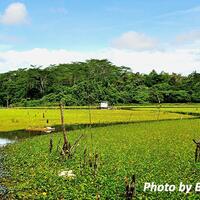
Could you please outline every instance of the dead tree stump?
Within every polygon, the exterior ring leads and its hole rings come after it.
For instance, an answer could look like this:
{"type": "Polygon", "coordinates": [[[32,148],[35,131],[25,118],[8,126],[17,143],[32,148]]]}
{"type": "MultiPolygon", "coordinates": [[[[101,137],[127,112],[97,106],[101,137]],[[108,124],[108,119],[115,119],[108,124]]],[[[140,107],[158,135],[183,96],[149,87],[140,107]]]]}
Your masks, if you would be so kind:
{"type": "Polygon", "coordinates": [[[125,196],[126,200],[132,200],[134,196],[135,198],[136,194],[136,182],[135,175],[133,175],[130,184],[127,176],[125,180],[126,191],[125,196]]]}
{"type": "Polygon", "coordinates": [[[199,162],[200,160],[200,141],[196,142],[193,138],[194,143],[196,144],[195,157],[195,162],[199,162]]]}
{"type": "Polygon", "coordinates": [[[100,200],[100,196],[97,192],[96,196],[96,200],[100,200]]]}
{"type": "Polygon", "coordinates": [[[70,155],[69,149],[70,151],[70,145],[68,141],[65,127],[64,116],[64,112],[63,105],[64,104],[60,103],[60,108],[61,118],[61,122],[63,134],[64,142],[62,149],[61,154],[66,155],[67,153],[69,157],[70,155]]]}
{"type": "Polygon", "coordinates": [[[51,136],[49,146],[49,151],[51,154],[53,147],[53,140],[51,136]]]}

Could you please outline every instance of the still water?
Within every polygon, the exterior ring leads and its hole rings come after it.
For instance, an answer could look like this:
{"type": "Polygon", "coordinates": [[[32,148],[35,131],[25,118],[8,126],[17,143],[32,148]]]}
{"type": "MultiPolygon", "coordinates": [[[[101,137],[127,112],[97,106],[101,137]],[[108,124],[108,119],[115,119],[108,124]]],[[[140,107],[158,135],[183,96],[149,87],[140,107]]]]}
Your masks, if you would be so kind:
{"type": "Polygon", "coordinates": [[[6,138],[0,138],[0,147],[2,147],[10,143],[13,143],[14,141],[15,140],[11,140],[6,138]]]}
{"type": "Polygon", "coordinates": [[[39,134],[33,133],[29,133],[25,131],[12,131],[8,132],[0,132],[0,147],[2,147],[8,144],[13,143],[21,139],[23,139],[33,137],[37,135],[40,135],[41,133],[40,134],[38,133],[39,134]]]}

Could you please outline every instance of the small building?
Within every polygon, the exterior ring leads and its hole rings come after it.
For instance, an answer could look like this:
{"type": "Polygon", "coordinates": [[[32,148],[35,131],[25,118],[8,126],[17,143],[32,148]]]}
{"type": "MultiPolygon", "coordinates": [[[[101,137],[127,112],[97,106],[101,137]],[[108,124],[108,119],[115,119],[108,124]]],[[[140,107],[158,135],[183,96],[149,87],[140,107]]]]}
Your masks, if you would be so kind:
{"type": "Polygon", "coordinates": [[[108,102],[106,101],[104,101],[100,103],[100,109],[108,109],[109,107],[108,106],[108,102]]]}

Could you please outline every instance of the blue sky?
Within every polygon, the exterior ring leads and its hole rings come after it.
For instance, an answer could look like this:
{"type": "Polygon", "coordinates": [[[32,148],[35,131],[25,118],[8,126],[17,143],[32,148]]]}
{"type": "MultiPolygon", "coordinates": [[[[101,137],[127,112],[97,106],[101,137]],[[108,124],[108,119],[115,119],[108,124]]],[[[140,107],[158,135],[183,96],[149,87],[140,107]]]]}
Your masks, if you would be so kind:
{"type": "Polygon", "coordinates": [[[8,0],[4,0],[0,2],[0,72],[17,68],[18,66],[25,67],[31,64],[42,65],[82,60],[90,58],[107,58],[113,62],[120,65],[127,65],[131,67],[136,71],[147,72],[154,68],[158,70],[165,70],[171,72],[174,70],[181,73],[188,73],[194,70],[200,70],[200,65],[198,55],[200,51],[199,45],[200,37],[200,1],[194,0],[150,0],[83,0],[24,0],[18,1],[8,0]]]}

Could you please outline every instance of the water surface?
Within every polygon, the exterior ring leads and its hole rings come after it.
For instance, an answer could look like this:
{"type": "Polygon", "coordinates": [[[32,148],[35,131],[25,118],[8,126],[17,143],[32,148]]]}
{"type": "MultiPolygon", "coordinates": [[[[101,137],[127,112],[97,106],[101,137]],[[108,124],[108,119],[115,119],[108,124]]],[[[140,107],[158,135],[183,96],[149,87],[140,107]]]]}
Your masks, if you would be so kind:
{"type": "Polygon", "coordinates": [[[13,143],[15,141],[7,138],[1,138],[1,135],[0,138],[0,147],[2,147],[10,143],[13,143]]]}

